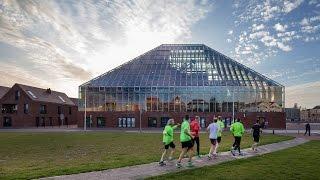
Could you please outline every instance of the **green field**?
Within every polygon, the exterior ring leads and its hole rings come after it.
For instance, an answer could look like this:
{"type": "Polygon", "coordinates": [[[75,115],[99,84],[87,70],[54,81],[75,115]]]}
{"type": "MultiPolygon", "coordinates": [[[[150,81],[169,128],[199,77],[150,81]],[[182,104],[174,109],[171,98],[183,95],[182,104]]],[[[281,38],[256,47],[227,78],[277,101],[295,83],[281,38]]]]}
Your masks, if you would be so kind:
{"type": "MultiPolygon", "coordinates": [[[[26,179],[59,175],[101,170],[158,161],[162,150],[162,134],[117,133],[103,132],[89,132],[85,133],[79,132],[67,133],[24,133],[0,132],[0,179],[26,179]]],[[[292,137],[264,134],[261,139],[263,144],[266,144],[291,139],[292,137]]],[[[223,136],[223,142],[220,150],[225,151],[229,149],[233,139],[227,131],[223,136]]],[[[200,137],[202,145],[201,151],[204,155],[209,149],[209,142],[205,133],[200,137]]],[[[242,147],[249,147],[252,142],[251,136],[247,134],[243,139],[242,147]]],[[[177,142],[178,150],[180,150],[180,144],[177,142]]],[[[176,134],[176,140],[179,134],[176,134]]]]}
{"type": "Polygon", "coordinates": [[[151,178],[149,179],[183,179],[269,179],[304,179],[308,180],[313,179],[320,179],[320,173],[319,169],[320,165],[320,157],[319,153],[320,145],[320,141],[310,141],[308,143],[284,150],[260,156],[223,163],[219,165],[211,166],[178,172],[151,178]]]}

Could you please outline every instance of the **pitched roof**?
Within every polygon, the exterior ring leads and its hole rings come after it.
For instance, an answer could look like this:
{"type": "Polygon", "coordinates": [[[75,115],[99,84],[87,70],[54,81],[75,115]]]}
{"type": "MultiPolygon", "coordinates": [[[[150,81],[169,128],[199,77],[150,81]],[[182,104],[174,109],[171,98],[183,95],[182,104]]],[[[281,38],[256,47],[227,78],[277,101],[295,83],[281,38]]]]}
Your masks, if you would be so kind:
{"type": "Polygon", "coordinates": [[[81,85],[81,86],[102,87],[117,87],[121,86],[125,87],[144,86],[157,86],[161,87],[168,86],[243,86],[260,88],[264,89],[267,86],[272,86],[283,87],[282,85],[247,67],[230,58],[203,44],[163,44],[99,76],[81,85]]]}
{"type": "Polygon", "coordinates": [[[320,109],[320,105],[316,106],[312,109],[320,109]]]}
{"type": "Polygon", "coordinates": [[[64,93],[50,90],[46,89],[39,88],[25,85],[21,84],[15,84],[18,86],[33,100],[35,101],[46,102],[61,104],[68,105],[75,105],[73,101],[64,93]],[[50,91],[52,92],[49,92],[50,91]]]}
{"type": "Polygon", "coordinates": [[[0,87],[0,99],[11,89],[9,87],[1,86],[0,87]]]}
{"type": "Polygon", "coordinates": [[[77,106],[78,104],[79,98],[68,98],[77,106]]]}

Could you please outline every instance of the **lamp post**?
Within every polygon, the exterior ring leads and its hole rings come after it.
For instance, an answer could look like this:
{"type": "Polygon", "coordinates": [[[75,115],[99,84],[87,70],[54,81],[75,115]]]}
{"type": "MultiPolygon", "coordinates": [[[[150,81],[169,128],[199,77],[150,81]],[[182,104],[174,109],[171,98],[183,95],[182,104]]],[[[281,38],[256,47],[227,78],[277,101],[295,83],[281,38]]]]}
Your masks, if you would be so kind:
{"type": "Polygon", "coordinates": [[[86,115],[87,117],[86,108],[86,103],[87,105],[86,100],[86,87],[85,85],[85,90],[84,95],[85,93],[84,97],[85,95],[84,100],[84,131],[86,131],[86,115]]]}
{"type": "Polygon", "coordinates": [[[142,133],[142,122],[141,124],[142,120],[142,111],[141,107],[139,108],[140,112],[139,110],[140,114],[139,127],[139,132],[142,133]]]}
{"type": "Polygon", "coordinates": [[[233,93],[232,100],[233,104],[232,108],[233,114],[232,115],[233,121],[234,123],[234,118],[235,114],[234,109],[234,85],[233,88],[233,93]]]}

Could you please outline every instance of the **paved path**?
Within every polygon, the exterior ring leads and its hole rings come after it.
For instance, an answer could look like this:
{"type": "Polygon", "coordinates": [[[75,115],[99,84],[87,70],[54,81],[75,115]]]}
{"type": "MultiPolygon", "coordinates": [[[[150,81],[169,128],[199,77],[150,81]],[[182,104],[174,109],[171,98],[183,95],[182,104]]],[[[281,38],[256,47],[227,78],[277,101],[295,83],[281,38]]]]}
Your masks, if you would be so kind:
{"type": "MultiPolygon", "coordinates": [[[[88,180],[86,179],[95,180],[106,179],[111,180],[115,180],[142,179],[146,177],[161,175],[171,172],[181,171],[189,168],[183,167],[179,169],[175,167],[175,161],[169,162],[166,166],[160,167],[157,162],[127,167],[101,171],[85,173],[70,175],[59,176],[47,178],[43,178],[46,179],[79,180],[88,180]]],[[[228,152],[224,152],[220,154],[217,158],[209,161],[206,157],[199,159],[194,158],[194,163],[195,167],[201,167],[205,166],[218,164],[223,162],[230,161],[237,159],[247,158],[268,153],[272,152],[277,151],[302,144],[309,140],[302,138],[295,138],[295,139],[287,141],[261,146],[259,147],[259,151],[256,153],[249,149],[244,149],[245,156],[233,156],[228,152]]],[[[185,159],[183,164],[184,166],[186,161],[185,159]]]]}

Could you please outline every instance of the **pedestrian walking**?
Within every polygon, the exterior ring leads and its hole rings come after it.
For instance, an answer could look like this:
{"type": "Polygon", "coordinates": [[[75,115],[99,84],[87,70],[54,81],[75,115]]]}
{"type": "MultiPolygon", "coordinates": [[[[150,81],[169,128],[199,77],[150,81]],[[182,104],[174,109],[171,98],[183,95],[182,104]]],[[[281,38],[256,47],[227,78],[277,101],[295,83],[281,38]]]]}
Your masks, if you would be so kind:
{"type": "Polygon", "coordinates": [[[305,126],[306,130],[304,135],[306,135],[308,132],[309,137],[311,134],[311,127],[308,121],[307,124],[305,126]]]}

